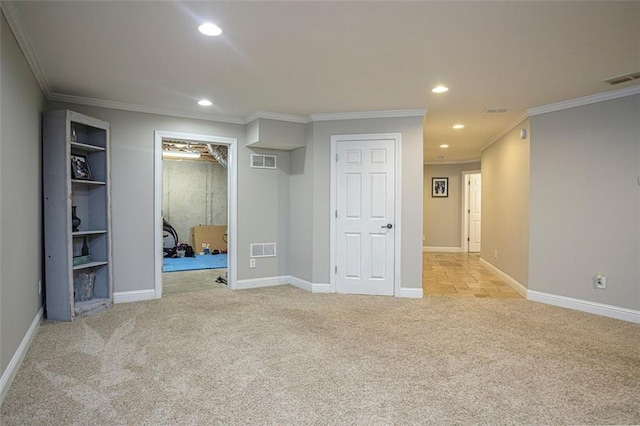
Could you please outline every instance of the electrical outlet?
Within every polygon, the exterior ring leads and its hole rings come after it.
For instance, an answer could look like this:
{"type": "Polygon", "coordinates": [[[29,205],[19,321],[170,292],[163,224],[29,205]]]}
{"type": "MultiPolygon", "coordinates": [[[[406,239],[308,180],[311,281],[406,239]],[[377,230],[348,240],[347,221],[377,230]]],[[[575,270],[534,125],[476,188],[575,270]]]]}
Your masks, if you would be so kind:
{"type": "Polygon", "coordinates": [[[250,268],[255,268],[256,266],[256,259],[251,258],[250,261],[250,268]]]}
{"type": "Polygon", "coordinates": [[[494,251],[494,258],[496,258],[497,260],[498,256],[498,251],[496,248],[494,251]]]}
{"type": "Polygon", "coordinates": [[[41,278],[38,282],[38,294],[40,295],[42,292],[42,282],[41,278]]]}
{"type": "Polygon", "coordinates": [[[598,272],[593,278],[594,288],[599,289],[603,289],[603,290],[607,288],[607,277],[598,272]]]}

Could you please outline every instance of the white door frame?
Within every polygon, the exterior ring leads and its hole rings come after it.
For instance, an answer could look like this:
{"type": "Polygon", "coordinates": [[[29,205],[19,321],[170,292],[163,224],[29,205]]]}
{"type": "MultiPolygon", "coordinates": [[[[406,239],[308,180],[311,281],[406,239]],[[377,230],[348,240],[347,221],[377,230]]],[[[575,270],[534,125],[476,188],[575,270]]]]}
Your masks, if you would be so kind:
{"type": "Polygon", "coordinates": [[[229,243],[227,277],[228,289],[236,290],[237,272],[237,150],[237,139],[218,136],[155,130],[154,135],[154,219],[155,275],[155,298],[161,298],[163,290],[162,285],[163,247],[162,216],[163,161],[162,157],[163,139],[173,139],[188,140],[197,143],[210,143],[228,146],[228,185],[227,189],[228,205],[228,239],[229,243]]]}
{"type": "Polygon", "coordinates": [[[462,240],[461,243],[461,252],[465,253],[469,253],[469,214],[468,212],[470,207],[469,204],[469,189],[468,180],[470,175],[477,174],[481,174],[481,170],[471,170],[467,171],[462,171],[462,189],[461,193],[464,199],[461,203],[462,209],[461,216],[462,220],[461,229],[462,230],[461,235],[462,240]]]}
{"type": "Polygon", "coordinates": [[[401,287],[401,166],[401,133],[376,133],[372,134],[331,135],[331,153],[330,160],[331,162],[330,203],[330,291],[334,294],[337,290],[336,286],[337,248],[337,219],[335,214],[337,207],[337,146],[338,142],[390,139],[394,141],[395,151],[395,222],[394,227],[395,231],[394,236],[394,297],[401,297],[400,285],[401,287]]]}

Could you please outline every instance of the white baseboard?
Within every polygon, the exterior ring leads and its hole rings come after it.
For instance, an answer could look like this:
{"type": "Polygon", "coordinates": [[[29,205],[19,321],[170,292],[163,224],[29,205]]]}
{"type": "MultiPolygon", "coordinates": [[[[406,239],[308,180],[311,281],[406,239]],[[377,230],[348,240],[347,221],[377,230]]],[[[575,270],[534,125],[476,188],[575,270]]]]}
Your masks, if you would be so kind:
{"type": "Polygon", "coordinates": [[[533,301],[552,305],[581,311],[599,315],[640,324],[640,311],[578,299],[531,290],[527,291],[527,299],[533,301]]]}
{"type": "Polygon", "coordinates": [[[502,279],[511,287],[523,297],[527,299],[527,288],[516,280],[482,258],[479,259],[481,265],[488,269],[488,270],[502,279]]]}
{"type": "Polygon", "coordinates": [[[20,344],[0,378],[0,404],[1,406],[7,393],[20,367],[30,345],[42,320],[44,311],[44,306],[40,308],[20,344]]]}
{"type": "Polygon", "coordinates": [[[156,294],[155,289],[149,289],[145,290],[139,290],[118,292],[114,292],[114,303],[124,303],[142,301],[156,299],[156,294]]]}
{"type": "Polygon", "coordinates": [[[407,298],[423,298],[423,289],[421,288],[411,288],[401,287],[400,290],[400,297],[407,298]]]}
{"type": "Polygon", "coordinates": [[[294,276],[287,276],[288,283],[298,288],[314,293],[331,293],[329,284],[317,283],[313,283],[306,280],[301,279],[294,276]]]}
{"type": "Polygon", "coordinates": [[[439,247],[427,246],[423,246],[423,252],[442,252],[457,253],[462,252],[462,248],[460,247],[439,247]]]}
{"type": "Polygon", "coordinates": [[[289,276],[277,276],[275,277],[270,277],[251,279],[237,280],[236,285],[237,290],[257,288],[275,286],[287,284],[289,283],[289,276]]]}

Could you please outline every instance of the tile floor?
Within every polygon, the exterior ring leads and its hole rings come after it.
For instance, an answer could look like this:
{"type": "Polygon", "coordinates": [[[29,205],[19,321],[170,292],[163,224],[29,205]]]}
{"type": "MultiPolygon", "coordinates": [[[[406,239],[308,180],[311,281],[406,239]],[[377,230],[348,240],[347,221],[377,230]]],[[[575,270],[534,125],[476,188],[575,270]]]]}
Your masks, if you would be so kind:
{"type": "Polygon", "coordinates": [[[490,272],[479,262],[480,256],[476,253],[452,253],[424,252],[423,257],[423,289],[425,297],[468,297],[491,298],[507,298],[522,299],[522,297],[505,282],[490,272]]]}

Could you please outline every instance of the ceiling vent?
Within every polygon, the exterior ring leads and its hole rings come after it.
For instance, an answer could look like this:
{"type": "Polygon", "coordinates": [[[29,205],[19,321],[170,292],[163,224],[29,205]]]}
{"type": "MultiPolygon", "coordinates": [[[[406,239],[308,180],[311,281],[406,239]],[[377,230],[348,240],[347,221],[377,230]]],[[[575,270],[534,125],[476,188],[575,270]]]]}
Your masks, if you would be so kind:
{"type": "Polygon", "coordinates": [[[277,169],[277,164],[276,159],[278,158],[274,155],[251,154],[251,161],[250,166],[251,168],[272,169],[277,169]]]}
{"type": "Polygon", "coordinates": [[[608,83],[611,85],[615,85],[627,82],[636,80],[640,80],[640,71],[638,72],[629,73],[609,78],[602,80],[603,82],[608,83]]]}
{"type": "Polygon", "coordinates": [[[511,109],[509,108],[491,108],[483,110],[483,113],[488,114],[494,114],[505,113],[509,111],[511,109]]]}

